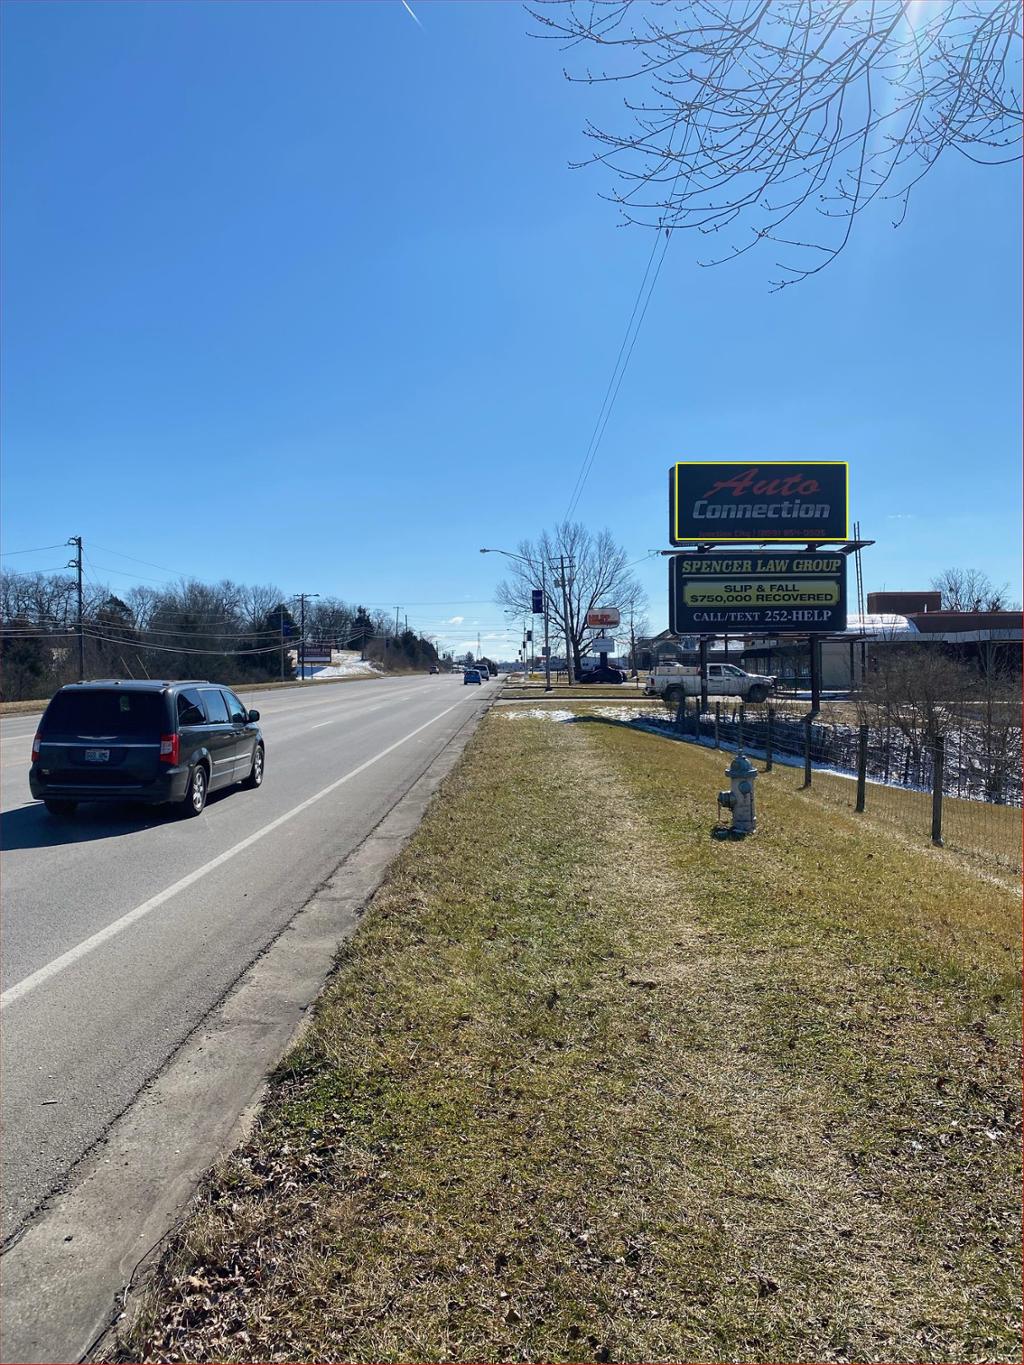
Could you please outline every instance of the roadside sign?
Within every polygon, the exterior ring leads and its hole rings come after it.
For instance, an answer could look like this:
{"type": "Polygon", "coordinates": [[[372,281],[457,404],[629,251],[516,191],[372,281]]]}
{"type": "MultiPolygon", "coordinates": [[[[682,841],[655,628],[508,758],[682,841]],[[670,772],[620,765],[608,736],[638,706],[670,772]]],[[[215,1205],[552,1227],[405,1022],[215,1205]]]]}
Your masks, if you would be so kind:
{"type": "Polygon", "coordinates": [[[620,613],[618,609],[613,607],[603,607],[588,611],[586,619],[587,626],[601,628],[618,626],[620,622],[620,613]]]}
{"type": "Polygon", "coordinates": [[[613,638],[601,636],[591,640],[591,646],[598,654],[607,654],[616,652],[616,642],[613,638]]]}
{"type": "Polygon", "coordinates": [[[732,632],[756,634],[843,632],[847,623],[846,590],[846,555],[823,552],[732,550],[676,555],[669,560],[669,625],[674,634],[732,632]]]}
{"type": "Polygon", "coordinates": [[[697,541],[812,542],[816,540],[845,540],[848,536],[848,463],[840,461],[697,461],[675,463],[669,471],[670,544],[697,541]]]}

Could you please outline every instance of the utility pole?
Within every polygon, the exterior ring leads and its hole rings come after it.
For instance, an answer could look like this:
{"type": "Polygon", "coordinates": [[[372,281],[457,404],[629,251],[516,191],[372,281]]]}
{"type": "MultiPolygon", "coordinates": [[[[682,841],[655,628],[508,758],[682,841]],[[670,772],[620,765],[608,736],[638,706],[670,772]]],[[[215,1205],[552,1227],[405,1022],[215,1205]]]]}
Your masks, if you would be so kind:
{"type": "Polygon", "coordinates": [[[83,602],[83,552],[81,535],[68,538],[67,544],[76,546],[77,554],[75,558],[68,562],[68,567],[77,568],[77,622],[78,644],[78,680],[83,682],[85,670],[85,648],[83,602]]]}
{"type": "Polygon", "coordinates": [[[285,608],[283,601],[279,608],[280,624],[280,678],[282,682],[285,680],[285,648],[284,615],[285,608]]]}
{"type": "Polygon", "coordinates": [[[570,635],[569,594],[564,555],[560,555],[560,585],[562,590],[565,633],[567,673],[568,685],[572,687],[575,683],[573,651],[570,635]]]}
{"type": "Polygon", "coordinates": [[[319,593],[303,593],[293,595],[300,601],[300,625],[299,662],[300,682],[305,682],[306,637],[305,632],[305,607],[307,599],[319,598],[319,593]]]}
{"type": "Polygon", "coordinates": [[[548,693],[552,690],[550,660],[549,617],[546,583],[546,568],[543,559],[541,564],[544,635],[545,681],[545,689],[548,693]]]}
{"type": "Polygon", "coordinates": [[[399,620],[400,608],[396,605],[395,633],[396,641],[399,634],[399,620]]]}

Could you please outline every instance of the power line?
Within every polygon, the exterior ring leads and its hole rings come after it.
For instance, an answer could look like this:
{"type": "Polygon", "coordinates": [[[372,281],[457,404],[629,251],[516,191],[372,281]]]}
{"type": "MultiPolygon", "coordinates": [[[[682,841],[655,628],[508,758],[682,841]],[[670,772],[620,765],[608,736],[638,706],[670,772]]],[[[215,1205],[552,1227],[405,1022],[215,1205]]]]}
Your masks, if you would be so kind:
{"type": "Polygon", "coordinates": [[[96,548],[106,553],[110,553],[118,557],[126,559],[175,574],[185,577],[190,577],[185,571],[173,568],[133,556],[124,553],[98,544],[94,542],[96,548]]]}
{"type": "Polygon", "coordinates": [[[141,575],[127,571],[121,570],[115,567],[94,563],[93,567],[108,572],[112,572],[121,576],[127,577],[134,581],[140,581],[153,583],[165,586],[171,585],[172,581],[167,579],[157,580],[149,576],[141,575]]]}
{"type": "MultiPolygon", "coordinates": [[[[15,551],[10,551],[4,552],[0,557],[7,557],[40,552],[55,548],[63,548],[63,543],[15,551]]],[[[46,572],[46,570],[37,570],[37,572],[46,572]]]]}
{"type": "MultiPolygon", "coordinates": [[[[591,438],[577,477],[563,521],[568,521],[579,502],[597,455],[657,282],[671,238],[672,226],[664,227],[662,218],[633,306],[591,438]],[[665,233],[662,249],[638,319],[637,313],[661,238],[661,230],[665,233]]],[[[669,203],[683,170],[682,158],[686,151],[695,125],[690,123],[687,127],[679,155],[680,160],[669,195],[669,203]]]]}
{"type": "MultiPolygon", "coordinates": [[[[617,360],[618,378],[613,371],[609,389],[614,381],[614,388],[607,406],[603,405],[595,428],[596,440],[592,437],[592,441],[577,480],[577,485],[563,518],[566,522],[572,515],[581,497],[594,464],[643,323],[664,261],[671,235],[671,229],[667,228],[660,256],[623,360],[620,367],[617,360]]],[[[646,271],[623,343],[625,345],[647,276],[646,271]]],[[[651,261],[659,243],[657,237],[651,261]]]]}
{"type": "Polygon", "coordinates": [[[594,448],[595,441],[630,332],[651,268],[659,242],[659,236],[656,235],[643,277],[641,281],[616,359],[586,451],[571,494],[568,508],[563,520],[567,520],[576,504],[588,471],[588,461],[594,448]]]}
{"type": "Polygon", "coordinates": [[[87,638],[118,644],[123,647],[147,650],[157,650],[176,654],[203,655],[207,656],[220,654],[231,655],[260,655],[279,652],[279,644],[252,649],[214,648],[196,649],[179,646],[171,646],[128,640],[116,637],[111,637],[91,631],[86,631],[87,638]]]}

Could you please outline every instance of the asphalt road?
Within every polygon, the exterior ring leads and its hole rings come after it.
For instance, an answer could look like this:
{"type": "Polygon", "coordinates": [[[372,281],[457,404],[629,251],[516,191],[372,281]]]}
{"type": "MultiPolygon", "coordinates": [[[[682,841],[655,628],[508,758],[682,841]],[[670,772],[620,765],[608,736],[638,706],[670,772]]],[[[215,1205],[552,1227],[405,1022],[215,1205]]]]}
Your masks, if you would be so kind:
{"type": "Polygon", "coordinates": [[[26,772],[36,717],[16,716],[0,721],[0,799],[4,867],[0,980],[3,1236],[9,1238],[70,1171],[346,855],[364,839],[460,729],[483,709],[497,684],[477,687],[443,676],[319,685],[242,697],[260,710],[267,751],[267,776],[261,790],[216,793],[198,820],[146,808],[82,806],[71,822],[57,822],[30,796],[26,772]]]}

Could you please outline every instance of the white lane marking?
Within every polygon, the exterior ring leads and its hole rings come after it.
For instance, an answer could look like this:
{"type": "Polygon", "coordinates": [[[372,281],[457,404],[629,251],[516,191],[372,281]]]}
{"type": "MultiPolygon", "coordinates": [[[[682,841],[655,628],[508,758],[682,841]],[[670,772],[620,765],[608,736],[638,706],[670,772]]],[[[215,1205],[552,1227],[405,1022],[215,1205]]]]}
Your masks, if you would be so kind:
{"type": "MultiPolygon", "coordinates": [[[[350,721],[353,718],[346,716],[335,716],[328,720],[309,727],[309,731],[329,725],[350,721]]],[[[387,703],[381,703],[375,706],[367,708],[360,713],[358,719],[383,709],[387,703]]]]}
{"type": "Polygon", "coordinates": [[[0,1008],[4,1008],[27,995],[37,987],[81,959],[165,902],[331,793],[458,707],[461,699],[330,784],[222,853],[177,881],[6,990],[0,997],[0,1008]]]}

